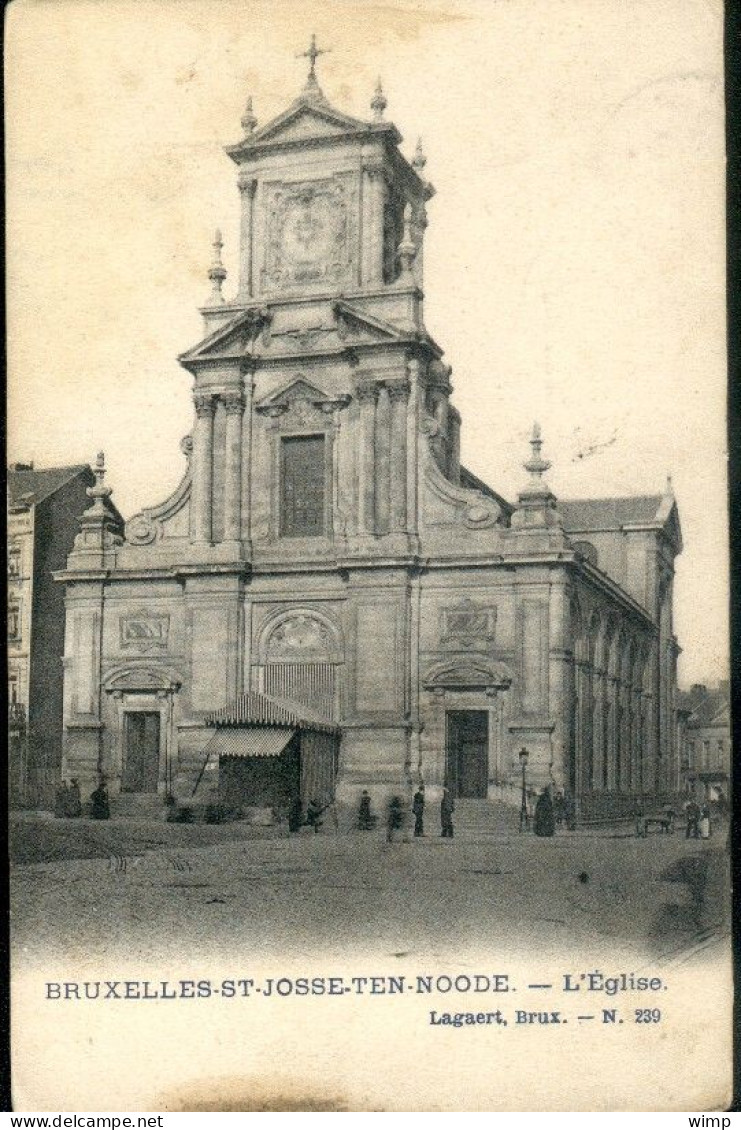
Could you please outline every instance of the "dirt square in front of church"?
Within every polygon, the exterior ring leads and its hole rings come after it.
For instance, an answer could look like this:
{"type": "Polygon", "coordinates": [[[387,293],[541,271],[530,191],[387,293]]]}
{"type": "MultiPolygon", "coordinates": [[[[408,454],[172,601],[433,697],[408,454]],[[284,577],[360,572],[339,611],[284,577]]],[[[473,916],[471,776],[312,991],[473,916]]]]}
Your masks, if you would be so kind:
{"type": "MultiPolygon", "coordinates": [[[[162,845],[161,826],[151,827],[161,842],[149,851],[123,827],[122,851],[109,851],[107,858],[67,859],[13,865],[11,882],[15,956],[21,966],[47,963],[52,952],[58,968],[79,964],[83,937],[85,964],[106,970],[116,958],[164,967],[182,962],[184,953],[201,962],[228,955],[242,968],[255,958],[282,960],[366,954],[391,961],[408,957],[445,961],[482,953],[536,952],[544,958],[578,947],[596,953],[609,950],[611,961],[674,956],[710,944],[727,929],[727,840],[721,829],[707,844],[677,834],[635,838],[624,829],[559,833],[552,840],[517,834],[446,840],[433,827],[423,839],[387,844],[383,831],[232,839],[203,845],[203,830],[162,845]]],[[[121,824],[108,826],[109,848],[121,824]]]]}

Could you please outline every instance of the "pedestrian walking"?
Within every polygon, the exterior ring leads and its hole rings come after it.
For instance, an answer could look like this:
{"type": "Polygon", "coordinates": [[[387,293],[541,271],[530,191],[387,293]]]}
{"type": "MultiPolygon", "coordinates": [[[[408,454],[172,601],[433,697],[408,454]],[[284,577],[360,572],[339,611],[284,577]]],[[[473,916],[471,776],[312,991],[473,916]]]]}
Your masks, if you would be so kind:
{"type": "Polygon", "coordinates": [[[82,813],[81,794],[78,780],[74,777],[70,783],[67,795],[67,815],[74,818],[80,817],[82,813]]]}
{"type": "Polygon", "coordinates": [[[534,831],[536,836],[543,837],[552,837],[555,833],[555,819],[553,805],[549,789],[547,786],[542,789],[537,801],[535,809],[534,824],[534,831]]]}
{"type": "Polygon", "coordinates": [[[455,806],[453,798],[449,789],[444,787],[441,802],[441,836],[444,838],[453,838],[454,834],[453,819],[453,814],[455,806]]]}
{"type": "Polygon", "coordinates": [[[401,798],[396,795],[391,797],[389,803],[387,819],[387,841],[390,842],[395,839],[396,833],[403,829],[403,822],[404,816],[401,798]]]}
{"type": "Polygon", "coordinates": [[[56,790],[55,796],[54,815],[58,818],[66,818],[68,815],[69,807],[68,792],[69,794],[68,786],[66,781],[62,781],[60,785],[56,790]]]}
{"type": "Polygon", "coordinates": [[[307,805],[306,820],[306,824],[313,828],[314,832],[318,834],[323,822],[321,818],[323,810],[316,799],[311,799],[307,805]]]}
{"type": "Polygon", "coordinates": [[[425,798],[424,785],[421,783],[414,795],[412,807],[412,811],[415,817],[414,832],[414,837],[420,837],[424,835],[424,814],[425,798]]]}
{"type": "Polygon", "coordinates": [[[686,828],[685,833],[685,838],[698,838],[700,831],[699,827],[700,811],[699,806],[692,798],[685,803],[686,828]]]}
{"type": "Polygon", "coordinates": [[[361,830],[372,830],[375,826],[377,822],[377,817],[371,813],[371,797],[367,790],[363,788],[360,798],[358,812],[358,828],[361,830]]]}
{"type": "Polygon", "coordinates": [[[566,809],[563,791],[559,790],[556,794],[554,800],[554,816],[557,827],[559,826],[565,821],[566,815],[566,809]]]}
{"type": "Polygon", "coordinates": [[[705,840],[710,838],[711,834],[710,810],[707,804],[702,808],[699,820],[699,835],[701,839],[705,840]]]}
{"type": "Polygon", "coordinates": [[[635,835],[638,837],[646,837],[646,829],[644,808],[641,800],[637,800],[635,804],[633,816],[634,816],[635,835]]]}

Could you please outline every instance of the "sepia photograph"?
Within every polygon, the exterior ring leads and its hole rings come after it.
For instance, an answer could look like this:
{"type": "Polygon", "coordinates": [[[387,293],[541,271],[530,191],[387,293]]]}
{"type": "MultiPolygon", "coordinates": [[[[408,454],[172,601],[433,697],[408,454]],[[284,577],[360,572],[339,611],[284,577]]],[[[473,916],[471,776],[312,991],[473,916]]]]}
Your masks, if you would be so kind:
{"type": "Polygon", "coordinates": [[[727,497],[723,29],[722,0],[306,0],[15,1],[6,12],[8,273],[8,650],[13,1102],[17,1111],[722,1111],[731,1100],[731,1056],[729,587],[727,497]]]}

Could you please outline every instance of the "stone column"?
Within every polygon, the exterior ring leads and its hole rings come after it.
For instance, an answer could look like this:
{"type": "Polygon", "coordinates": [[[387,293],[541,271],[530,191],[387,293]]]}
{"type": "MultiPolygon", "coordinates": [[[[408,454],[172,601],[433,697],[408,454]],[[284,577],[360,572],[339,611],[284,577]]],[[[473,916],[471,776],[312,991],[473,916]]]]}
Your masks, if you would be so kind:
{"type": "Polygon", "coordinates": [[[365,228],[365,236],[364,243],[366,251],[365,261],[366,265],[364,283],[368,285],[383,285],[384,233],[384,211],[386,187],[384,170],[381,163],[372,162],[365,166],[366,195],[368,204],[364,210],[365,228]]]}
{"type": "Polygon", "coordinates": [[[252,462],[251,458],[252,444],[253,414],[254,368],[249,367],[244,373],[244,406],[242,418],[241,441],[241,537],[243,542],[249,542],[251,538],[251,496],[252,462]]]}
{"type": "Polygon", "coordinates": [[[410,388],[408,380],[388,385],[391,412],[390,431],[390,528],[392,532],[405,530],[407,521],[407,407],[410,388]]]}
{"type": "Polygon", "coordinates": [[[596,669],[593,680],[593,699],[592,703],[593,717],[592,723],[593,745],[593,787],[595,791],[601,792],[604,788],[605,755],[604,744],[604,719],[605,675],[602,670],[596,669]]]}
{"type": "Polygon", "coordinates": [[[233,391],[223,395],[226,413],[225,462],[224,515],[224,541],[238,541],[241,535],[241,511],[242,491],[241,476],[242,418],[244,406],[243,398],[240,391],[233,391]]]}
{"type": "MultiPolygon", "coordinates": [[[[542,714],[546,708],[556,723],[552,738],[552,753],[554,774],[566,783],[569,779],[570,759],[576,756],[576,749],[570,749],[570,728],[567,719],[574,708],[572,698],[576,693],[576,680],[578,673],[573,670],[574,659],[566,647],[569,609],[564,576],[560,570],[554,569],[551,575],[548,612],[548,688],[541,688],[537,710],[542,714]]],[[[523,635],[523,661],[526,661],[527,634],[523,635]]],[[[576,785],[580,790],[579,766],[577,762],[576,785]]],[[[531,648],[538,647],[536,634],[530,644],[531,648]]],[[[535,654],[535,662],[540,663],[540,655],[535,654]]],[[[575,742],[578,745],[578,734],[574,734],[575,742]]],[[[578,804],[578,796],[573,800],[578,804]]],[[[577,728],[580,722],[577,715],[577,728]]]]}
{"type": "Polygon", "coordinates": [[[245,299],[251,297],[254,293],[253,264],[254,230],[254,199],[258,181],[249,177],[239,176],[238,183],[241,199],[240,256],[240,276],[239,299],[245,299]]]}
{"type": "Polygon", "coordinates": [[[420,361],[412,357],[407,364],[410,385],[407,422],[406,461],[407,510],[406,519],[407,529],[411,535],[418,532],[418,484],[419,462],[418,454],[420,405],[420,361]]]}
{"type": "Polygon", "coordinates": [[[194,399],[196,414],[196,421],[193,434],[193,519],[194,541],[201,543],[210,543],[212,532],[212,487],[213,465],[213,423],[215,404],[212,396],[204,393],[196,393],[194,399]]]}
{"type": "Polygon", "coordinates": [[[375,532],[380,535],[387,534],[390,530],[390,504],[392,464],[391,439],[391,407],[389,391],[385,384],[380,384],[378,390],[375,421],[375,532]]]}
{"type": "Polygon", "coordinates": [[[375,534],[375,425],[376,407],[379,390],[377,385],[369,383],[358,386],[357,395],[360,407],[359,495],[359,533],[364,534],[375,534]]]}

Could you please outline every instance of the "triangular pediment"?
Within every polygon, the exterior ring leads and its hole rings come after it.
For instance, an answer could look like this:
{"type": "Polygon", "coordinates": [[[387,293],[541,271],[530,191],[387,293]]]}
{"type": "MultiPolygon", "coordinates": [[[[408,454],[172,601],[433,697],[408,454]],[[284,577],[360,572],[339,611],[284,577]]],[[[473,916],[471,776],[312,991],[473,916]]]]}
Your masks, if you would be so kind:
{"type": "Polygon", "coordinates": [[[333,108],[320,92],[312,92],[301,96],[285,111],[237,144],[226,148],[227,153],[236,160],[240,160],[252,150],[258,150],[263,146],[304,141],[308,139],[330,139],[334,136],[344,136],[355,133],[373,133],[390,131],[398,138],[395,127],[389,122],[370,123],[343,113],[333,108]]]}
{"type": "Polygon", "coordinates": [[[271,311],[258,307],[251,307],[246,310],[242,310],[199,342],[196,346],[179,356],[179,362],[186,367],[195,362],[200,362],[243,353],[248,345],[268,330],[272,319],[271,311]]]}
{"type": "Polygon", "coordinates": [[[307,400],[313,403],[320,403],[327,402],[330,398],[326,392],[322,390],[302,376],[293,379],[286,385],[259,401],[256,407],[264,408],[276,405],[289,404],[298,400],[307,400]]]}
{"type": "Polygon", "coordinates": [[[386,320],[370,314],[343,300],[334,303],[333,312],[338,325],[340,335],[360,336],[367,336],[374,340],[397,340],[404,336],[403,332],[396,326],[386,320]]]}
{"type": "Polygon", "coordinates": [[[282,116],[284,120],[276,119],[258,135],[254,135],[252,141],[283,141],[302,140],[309,137],[330,137],[345,134],[350,130],[363,128],[363,123],[336,114],[332,111],[327,112],[308,105],[303,105],[282,116]]]}

